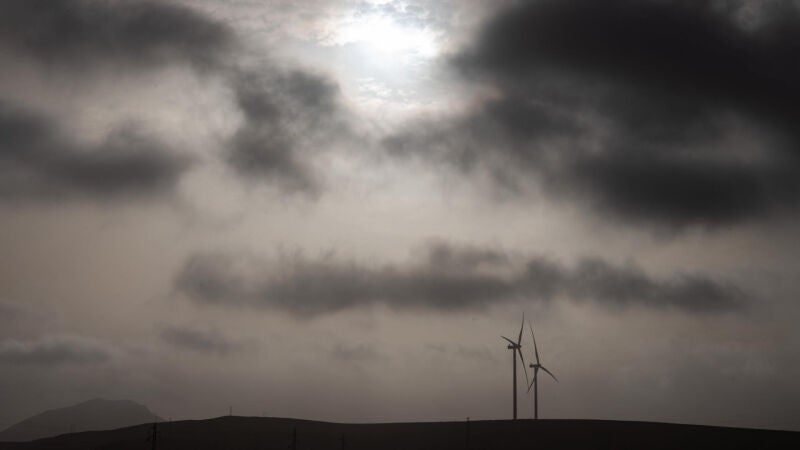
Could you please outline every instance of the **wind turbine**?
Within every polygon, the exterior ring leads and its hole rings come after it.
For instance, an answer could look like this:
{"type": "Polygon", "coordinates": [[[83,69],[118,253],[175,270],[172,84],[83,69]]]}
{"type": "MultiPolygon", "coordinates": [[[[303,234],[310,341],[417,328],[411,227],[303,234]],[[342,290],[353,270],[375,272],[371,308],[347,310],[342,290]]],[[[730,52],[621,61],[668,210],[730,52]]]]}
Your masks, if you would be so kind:
{"type": "Polygon", "coordinates": [[[536,361],[535,365],[531,363],[529,367],[534,368],[534,376],[532,381],[527,388],[529,393],[532,386],[534,389],[534,396],[535,414],[534,418],[538,420],[538,372],[540,369],[548,374],[557,382],[558,382],[557,378],[546,368],[542,365],[541,365],[537,347],[534,334],[531,323],[529,321],[529,327],[532,338],[534,344],[534,348],[536,361]]]}
{"type": "Polygon", "coordinates": [[[517,372],[516,361],[517,355],[519,355],[526,378],[526,385],[528,382],[528,377],[525,363],[523,355],[521,351],[521,341],[524,325],[524,312],[518,338],[516,342],[504,336],[500,336],[510,344],[506,347],[514,352],[512,353],[513,371],[513,419],[517,420],[517,372]]]}

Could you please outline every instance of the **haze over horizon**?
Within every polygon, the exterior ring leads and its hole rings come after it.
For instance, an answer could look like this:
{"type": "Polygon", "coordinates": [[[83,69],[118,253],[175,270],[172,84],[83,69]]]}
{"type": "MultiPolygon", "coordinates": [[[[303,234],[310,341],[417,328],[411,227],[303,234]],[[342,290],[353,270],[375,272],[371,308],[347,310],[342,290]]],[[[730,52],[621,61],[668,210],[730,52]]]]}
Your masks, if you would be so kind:
{"type": "MultiPolygon", "coordinates": [[[[560,380],[540,379],[540,418],[634,420],[800,430],[800,306],[799,221],[800,179],[800,2],[793,0],[461,0],[194,0],[5,0],[0,3],[0,362],[0,429],[45,410],[99,397],[134,400],[174,420],[236,414],[350,422],[503,419],[511,417],[511,355],[500,335],[515,335],[523,312],[534,321],[542,362],[560,380]]],[[[520,388],[520,418],[533,417],[533,399],[520,388]]],[[[525,336],[522,351],[532,361],[531,340],[525,336]]]]}

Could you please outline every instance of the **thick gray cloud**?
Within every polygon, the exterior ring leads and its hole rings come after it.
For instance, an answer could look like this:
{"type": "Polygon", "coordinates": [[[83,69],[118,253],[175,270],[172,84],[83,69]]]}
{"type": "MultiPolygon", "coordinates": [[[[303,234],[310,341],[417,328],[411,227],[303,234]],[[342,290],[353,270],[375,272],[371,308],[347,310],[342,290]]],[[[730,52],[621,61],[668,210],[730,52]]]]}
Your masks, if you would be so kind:
{"type": "Polygon", "coordinates": [[[744,293],[734,285],[716,281],[703,275],[693,274],[681,274],[662,280],[652,278],[636,266],[615,266],[599,258],[582,259],[572,270],[559,265],[545,259],[536,258],[528,261],[525,275],[521,283],[530,290],[530,294],[538,293],[545,298],[563,296],[578,300],[595,300],[605,304],[618,306],[641,305],[659,308],[673,307],[696,312],[729,310],[740,306],[745,297],[744,293]]]}
{"type": "Polygon", "coordinates": [[[160,337],[166,342],[176,347],[204,353],[211,353],[223,355],[240,351],[245,348],[244,343],[227,338],[217,331],[201,330],[189,327],[169,326],[163,329],[160,333],[160,337]]]}
{"type": "Polygon", "coordinates": [[[244,305],[266,307],[287,311],[300,316],[313,316],[376,303],[384,303],[399,309],[430,309],[449,310],[483,306],[492,299],[506,297],[512,294],[511,286],[504,279],[482,274],[461,274],[443,271],[427,271],[428,267],[403,270],[392,267],[374,268],[360,266],[355,263],[327,259],[311,260],[300,258],[285,262],[281,271],[276,273],[264,272],[248,276],[232,271],[232,256],[202,254],[191,257],[186,263],[176,281],[178,288],[197,302],[227,305],[244,305]]]}
{"type": "Polygon", "coordinates": [[[0,364],[8,364],[17,365],[22,364],[45,365],[76,364],[88,364],[104,362],[112,358],[112,352],[104,345],[92,339],[67,336],[59,336],[57,337],[47,337],[34,341],[20,341],[8,338],[0,343],[0,364]]]}
{"type": "Polygon", "coordinates": [[[665,225],[677,229],[692,225],[716,226],[739,222],[795,206],[800,195],[798,150],[800,139],[793,122],[800,113],[800,90],[794,80],[800,77],[800,63],[796,59],[800,13],[792,2],[771,2],[763,8],[760,22],[748,28],[739,22],[734,3],[707,2],[609,0],[523,1],[489,19],[471,45],[453,59],[453,67],[467,79],[492,85],[498,93],[461,118],[421,127],[416,125],[387,139],[390,148],[451,161],[463,170],[488,169],[502,185],[521,191],[533,181],[556,199],[578,200],[606,214],[633,222],[665,225]]]}
{"type": "Polygon", "coordinates": [[[63,133],[52,120],[6,103],[0,102],[0,190],[0,197],[9,200],[48,200],[75,197],[85,197],[99,199],[161,194],[173,188],[179,176],[189,166],[189,160],[168,149],[162,144],[133,128],[116,130],[107,136],[103,142],[93,145],[79,144],[63,133]]]}
{"type": "Polygon", "coordinates": [[[238,173],[251,180],[271,179],[288,192],[316,193],[321,187],[319,178],[309,162],[319,152],[313,140],[322,136],[333,136],[339,133],[331,125],[341,114],[338,98],[338,87],[326,78],[299,70],[285,72],[270,68],[260,71],[252,70],[240,71],[230,78],[237,104],[243,115],[243,124],[235,133],[229,145],[228,162],[238,173]]]}
{"type": "Polygon", "coordinates": [[[747,296],[735,286],[698,274],[679,274],[666,279],[653,278],[635,266],[617,266],[597,258],[586,258],[570,269],[543,257],[531,257],[523,264],[515,267],[499,252],[471,248],[461,249],[443,244],[431,245],[423,260],[404,267],[366,265],[329,258],[311,260],[300,257],[280,262],[280,269],[271,269],[263,261],[241,260],[231,255],[199,254],[189,258],[176,279],[176,287],[196,303],[238,307],[242,306],[261,307],[285,311],[298,316],[314,316],[381,303],[398,310],[460,311],[480,309],[515,299],[527,299],[539,301],[565,298],[580,301],[593,301],[613,307],[641,305],[656,308],[673,308],[693,312],[722,312],[739,308],[747,296]]]}
{"type": "Polygon", "coordinates": [[[96,66],[117,65],[129,68],[148,67],[179,63],[187,63],[199,69],[214,68],[233,44],[233,33],[228,27],[185,7],[167,2],[145,1],[49,0],[8,0],[0,3],[0,46],[43,64],[82,71],[96,66]]]}
{"type": "Polygon", "coordinates": [[[432,242],[426,249],[426,255],[427,265],[435,269],[442,269],[452,271],[472,271],[484,267],[503,266],[510,263],[509,257],[501,251],[483,248],[462,246],[456,247],[443,242],[432,242]]]}
{"type": "MultiPolygon", "coordinates": [[[[182,5],[155,1],[8,1],[0,5],[0,50],[0,59],[8,64],[31,62],[54,69],[49,82],[69,81],[69,74],[89,74],[100,78],[109,76],[108,68],[119,68],[133,74],[173,66],[187,66],[225,85],[242,117],[242,125],[228,138],[222,140],[221,158],[245,181],[272,184],[288,192],[318,193],[322,188],[321,176],[313,166],[313,159],[338,136],[347,131],[341,122],[332,125],[342,114],[337,85],[323,76],[298,69],[284,68],[268,58],[257,63],[250,62],[252,49],[245,48],[239,36],[226,23],[182,5]]],[[[81,148],[55,131],[63,121],[58,117],[43,119],[0,103],[2,170],[8,173],[0,187],[5,197],[26,198],[78,193],[114,197],[119,193],[158,191],[171,187],[186,167],[185,161],[163,151],[157,140],[143,130],[116,132],[96,148],[81,148]]]]}

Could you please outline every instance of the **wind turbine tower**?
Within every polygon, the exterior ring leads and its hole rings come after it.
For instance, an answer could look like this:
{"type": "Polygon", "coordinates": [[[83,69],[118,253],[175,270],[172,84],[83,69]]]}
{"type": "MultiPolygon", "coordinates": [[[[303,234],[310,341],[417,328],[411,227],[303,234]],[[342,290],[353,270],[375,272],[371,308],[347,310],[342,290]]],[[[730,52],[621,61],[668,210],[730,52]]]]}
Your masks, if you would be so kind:
{"type": "Polygon", "coordinates": [[[534,368],[534,376],[532,381],[528,388],[529,393],[532,386],[534,389],[534,418],[538,420],[538,371],[541,369],[553,378],[557,382],[558,382],[557,378],[546,368],[541,364],[532,326],[529,321],[529,327],[534,345],[536,363],[529,366],[529,367],[534,368]]]}
{"type": "Polygon", "coordinates": [[[522,322],[517,341],[516,342],[504,336],[500,336],[509,343],[507,349],[512,350],[513,376],[513,419],[517,420],[517,368],[516,364],[517,356],[520,358],[526,379],[526,385],[528,382],[528,378],[525,361],[521,349],[521,342],[524,325],[524,312],[523,315],[522,322]]]}

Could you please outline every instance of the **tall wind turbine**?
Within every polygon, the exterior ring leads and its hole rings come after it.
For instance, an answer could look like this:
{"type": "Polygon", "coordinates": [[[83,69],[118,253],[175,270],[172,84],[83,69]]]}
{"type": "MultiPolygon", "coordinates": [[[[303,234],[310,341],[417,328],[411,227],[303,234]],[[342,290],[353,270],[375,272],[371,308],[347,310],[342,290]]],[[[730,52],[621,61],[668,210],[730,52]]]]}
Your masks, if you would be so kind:
{"type": "Polygon", "coordinates": [[[500,336],[510,344],[506,348],[512,350],[513,374],[513,419],[517,420],[517,368],[516,366],[517,354],[522,362],[522,366],[525,373],[526,381],[526,385],[528,382],[528,377],[525,363],[523,355],[521,351],[521,342],[524,325],[524,312],[523,315],[522,322],[517,341],[516,342],[504,336],[500,336]]]}
{"type": "Polygon", "coordinates": [[[534,334],[531,323],[529,321],[529,327],[532,338],[534,344],[534,348],[536,361],[535,365],[531,363],[529,367],[534,368],[534,376],[532,381],[528,387],[528,391],[529,393],[532,386],[534,389],[534,398],[535,414],[534,418],[538,420],[538,371],[541,369],[553,378],[557,382],[558,382],[557,378],[546,368],[542,365],[541,365],[537,347],[534,334]]]}

